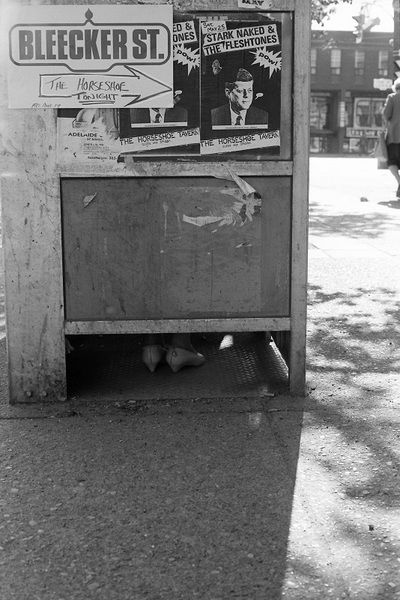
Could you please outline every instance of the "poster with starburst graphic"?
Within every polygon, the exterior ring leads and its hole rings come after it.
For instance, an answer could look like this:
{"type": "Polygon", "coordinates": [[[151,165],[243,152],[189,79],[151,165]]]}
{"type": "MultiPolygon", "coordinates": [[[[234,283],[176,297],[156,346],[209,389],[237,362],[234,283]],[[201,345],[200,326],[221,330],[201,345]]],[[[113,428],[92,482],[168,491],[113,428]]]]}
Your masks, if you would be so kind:
{"type": "Polygon", "coordinates": [[[183,13],[174,15],[173,34],[173,108],[168,108],[161,104],[142,109],[134,107],[120,111],[121,153],[141,153],[152,154],[160,152],[171,154],[183,153],[190,154],[198,154],[200,139],[199,80],[200,63],[199,34],[198,21],[191,15],[183,13]]]}
{"type": "Polygon", "coordinates": [[[281,46],[281,24],[259,14],[245,20],[207,20],[201,23],[201,54],[202,66],[201,89],[201,155],[207,155],[234,152],[244,153],[260,149],[271,154],[279,155],[280,140],[281,74],[282,65],[281,46]]]}

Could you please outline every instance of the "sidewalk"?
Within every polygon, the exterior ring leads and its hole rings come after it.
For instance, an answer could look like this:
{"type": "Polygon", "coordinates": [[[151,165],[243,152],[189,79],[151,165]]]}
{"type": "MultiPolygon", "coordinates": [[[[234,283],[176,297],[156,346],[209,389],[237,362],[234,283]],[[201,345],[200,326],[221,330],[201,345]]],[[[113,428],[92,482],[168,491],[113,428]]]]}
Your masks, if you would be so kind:
{"type": "Polygon", "coordinates": [[[343,159],[311,160],[309,285],[308,367],[309,381],[312,391],[306,402],[300,450],[299,475],[305,470],[323,497],[318,515],[321,525],[329,531],[329,523],[333,526],[326,542],[340,549],[332,563],[343,573],[352,598],[400,598],[399,562],[400,524],[399,452],[400,448],[399,375],[400,243],[400,204],[395,198],[396,185],[388,171],[376,170],[375,159],[353,159],[350,163],[343,159]]]}
{"type": "MultiPolygon", "coordinates": [[[[395,201],[390,173],[377,170],[375,159],[316,158],[311,159],[308,360],[309,395],[305,399],[285,397],[194,398],[124,404],[106,401],[30,407],[2,407],[0,416],[1,510],[0,537],[0,597],[5,600],[222,600],[337,599],[388,600],[400,598],[400,489],[398,479],[400,452],[399,370],[400,202],[395,201]]],[[[4,368],[4,339],[0,344],[0,362],[4,368]]],[[[7,378],[3,368],[0,374],[3,393],[7,378]]]]}

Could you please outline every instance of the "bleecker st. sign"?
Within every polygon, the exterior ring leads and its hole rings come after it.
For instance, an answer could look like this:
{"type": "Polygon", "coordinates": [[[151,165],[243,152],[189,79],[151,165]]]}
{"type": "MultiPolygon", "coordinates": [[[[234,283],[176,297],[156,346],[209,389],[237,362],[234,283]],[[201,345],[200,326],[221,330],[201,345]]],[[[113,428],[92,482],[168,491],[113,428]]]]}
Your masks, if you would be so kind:
{"type": "Polygon", "coordinates": [[[134,104],[142,107],[156,104],[172,107],[172,7],[167,5],[157,6],[69,6],[48,6],[23,8],[23,19],[19,19],[9,27],[10,91],[10,107],[67,107],[88,105],[122,107],[134,104]],[[27,94],[21,94],[21,79],[26,81],[27,94]],[[48,18],[38,21],[38,11],[48,18]]]}
{"type": "Polygon", "coordinates": [[[116,25],[109,24],[98,26],[91,21],[93,14],[89,8],[85,13],[86,21],[83,27],[78,28],[76,24],[59,26],[48,24],[28,27],[24,25],[17,25],[10,30],[10,58],[16,65],[63,65],[73,71],[83,71],[86,61],[91,61],[91,70],[98,64],[98,69],[103,71],[109,69],[116,64],[165,64],[170,57],[171,51],[170,35],[166,26],[161,23],[139,23],[134,25],[124,24],[116,25]]]}

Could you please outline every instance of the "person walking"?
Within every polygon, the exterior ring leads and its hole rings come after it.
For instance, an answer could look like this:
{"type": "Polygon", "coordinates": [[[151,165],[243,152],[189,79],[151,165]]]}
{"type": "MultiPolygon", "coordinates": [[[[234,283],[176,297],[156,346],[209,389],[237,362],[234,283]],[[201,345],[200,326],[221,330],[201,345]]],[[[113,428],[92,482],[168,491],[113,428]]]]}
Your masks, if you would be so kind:
{"type": "Polygon", "coordinates": [[[398,185],[396,195],[400,200],[400,176],[399,172],[400,166],[400,77],[394,81],[392,88],[393,92],[388,95],[382,111],[384,128],[386,128],[386,142],[388,155],[387,164],[389,170],[396,180],[398,185]]]}

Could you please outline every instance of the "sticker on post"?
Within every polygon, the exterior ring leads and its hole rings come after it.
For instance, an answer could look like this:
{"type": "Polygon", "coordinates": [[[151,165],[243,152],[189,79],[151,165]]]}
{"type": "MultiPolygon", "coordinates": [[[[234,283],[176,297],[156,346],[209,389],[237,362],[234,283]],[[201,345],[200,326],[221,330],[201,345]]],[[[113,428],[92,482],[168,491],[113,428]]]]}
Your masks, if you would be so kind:
{"type": "Polygon", "coordinates": [[[271,0],[238,0],[238,7],[241,8],[245,8],[247,9],[252,8],[260,10],[264,10],[269,9],[274,7],[274,2],[271,0]]]}

